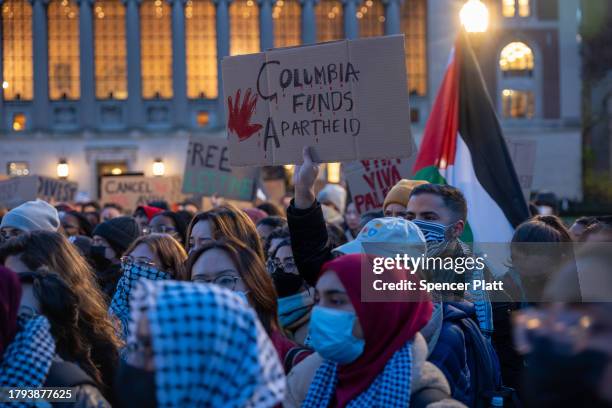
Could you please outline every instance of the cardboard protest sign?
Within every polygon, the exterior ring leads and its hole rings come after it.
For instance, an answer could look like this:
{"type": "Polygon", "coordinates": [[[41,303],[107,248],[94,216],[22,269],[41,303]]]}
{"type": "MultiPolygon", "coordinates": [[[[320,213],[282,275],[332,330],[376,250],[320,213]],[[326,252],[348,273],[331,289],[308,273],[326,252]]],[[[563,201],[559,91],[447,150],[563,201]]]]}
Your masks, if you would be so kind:
{"type": "Polygon", "coordinates": [[[182,190],[185,193],[196,193],[206,196],[210,196],[216,193],[222,197],[235,200],[246,201],[253,201],[256,191],[256,182],[260,171],[256,168],[232,168],[229,163],[229,150],[227,140],[218,137],[208,136],[192,137],[189,144],[182,190]]]}
{"type": "Polygon", "coordinates": [[[396,157],[409,157],[413,146],[410,127],[410,113],[406,79],[404,35],[354,39],[297,47],[270,50],[262,53],[229,57],[225,57],[222,62],[224,92],[231,165],[239,166],[302,163],[302,146],[313,146],[316,160],[322,162],[335,162],[396,157]]]}
{"type": "Polygon", "coordinates": [[[139,206],[152,201],[165,201],[170,204],[181,201],[183,197],[181,193],[181,178],[176,176],[158,177],[132,176],[110,176],[106,177],[102,177],[101,186],[101,195],[100,199],[103,204],[110,203],[115,203],[120,205],[127,210],[133,210],[139,206]]]}
{"type": "Polygon", "coordinates": [[[392,187],[403,178],[411,179],[412,173],[412,160],[402,159],[396,159],[374,160],[366,160],[354,162],[346,164],[344,170],[346,179],[356,208],[359,214],[382,209],[384,200],[387,194],[392,187]]]}
{"type": "Polygon", "coordinates": [[[532,187],[535,168],[537,142],[534,140],[516,140],[512,141],[507,141],[508,149],[514,165],[517,176],[525,197],[529,197],[530,191],[532,187]]]}
{"type": "Polygon", "coordinates": [[[9,208],[13,208],[27,201],[34,200],[38,198],[47,201],[52,204],[60,202],[73,202],[78,188],[78,183],[41,176],[33,175],[29,176],[17,177],[2,181],[0,181],[0,204],[9,208]]]}

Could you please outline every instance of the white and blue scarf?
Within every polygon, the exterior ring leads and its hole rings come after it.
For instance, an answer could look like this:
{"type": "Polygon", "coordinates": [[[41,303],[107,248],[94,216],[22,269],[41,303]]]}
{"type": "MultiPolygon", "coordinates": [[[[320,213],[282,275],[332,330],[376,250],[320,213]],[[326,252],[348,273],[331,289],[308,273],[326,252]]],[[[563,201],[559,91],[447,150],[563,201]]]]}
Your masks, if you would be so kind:
{"type": "Polygon", "coordinates": [[[154,267],[135,262],[122,264],[122,275],[118,282],[117,287],[110,304],[109,310],[109,314],[118,318],[121,323],[121,336],[124,341],[128,335],[130,308],[129,301],[131,293],[139,279],[158,280],[165,280],[170,279],[170,275],[166,272],[160,270],[154,267]]]}
{"type": "MultiPolygon", "coordinates": [[[[408,341],[402,348],[395,352],[382,371],[365,391],[360,394],[348,404],[346,408],[380,407],[391,408],[408,408],[410,403],[412,366],[412,341],[408,341]]],[[[327,360],[326,359],[316,372],[301,408],[321,408],[328,407],[333,398],[338,380],[337,363],[327,360]]]]}
{"type": "Polygon", "coordinates": [[[284,372],[273,345],[259,322],[253,309],[235,293],[214,285],[172,281],[155,282],[142,280],[133,292],[131,302],[130,334],[128,338],[128,348],[138,348],[136,327],[143,314],[147,316],[150,326],[155,369],[157,402],[159,407],[176,407],[191,406],[267,408],[278,404],[283,400],[286,386],[284,372]]]}
{"type": "MultiPolygon", "coordinates": [[[[15,388],[38,388],[43,387],[55,354],[55,342],[51,333],[51,327],[49,321],[43,316],[38,316],[18,319],[21,328],[11,343],[5,351],[0,364],[0,387],[15,388]]],[[[30,402],[10,403],[10,407],[17,407],[50,406],[43,403],[37,404],[30,402]]]]}

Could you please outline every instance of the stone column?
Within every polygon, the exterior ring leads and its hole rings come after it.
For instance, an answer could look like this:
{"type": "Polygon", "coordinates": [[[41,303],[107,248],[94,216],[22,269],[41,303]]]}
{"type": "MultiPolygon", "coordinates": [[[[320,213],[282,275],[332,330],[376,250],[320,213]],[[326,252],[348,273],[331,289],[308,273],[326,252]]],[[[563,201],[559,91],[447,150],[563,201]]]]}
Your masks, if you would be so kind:
{"type": "Polygon", "coordinates": [[[186,68],[186,60],[185,17],[184,8],[185,4],[185,0],[169,0],[172,6],[172,36],[173,58],[172,62],[173,82],[173,109],[174,123],[176,127],[183,128],[188,127],[188,108],[187,91],[186,68]]]}
{"type": "Polygon", "coordinates": [[[354,39],[359,37],[359,28],[358,21],[356,16],[357,6],[357,0],[343,0],[344,6],[343,14],[344,16],[344,31],[346,39],[354,39]]]}
{"type": "Polygon", "coordinates": [[[276,0],[259,0],[258,2],[260,7],[259,12],[260,34],[260,46],[261,52],[274,47],[274,24],[272,16],[272,7],[276,0]]]}
{"type": "Polygon", "coordinates": [[[49,114],[50,110],[49,93],[49,86],[48,43],[47,12],[48,0],[32,0],[33,12],[33,67],[34,73],[33,128],[36,130],[46,130],[49,126],[49,114]]]}
{"type": "Polygon", "coordinates": [[[140,127],[142,124],[142,90],[141,67],[140,19],[139,18],[139,12],[140,0],[124,0],[126,8],[127,62],[127,75],[128,87],[127,110],[127,123],[128,127],[140,127]]]}
{"type": "Polygon", "coordinates": [[[318,1],[316,0],[301,0],[302,8],[301,20],[302,42],[304,44],[308,44],[315,43],[317,38],[316,27],[316,19],[315,8],[318,1]]]}
{"type": "Polygon", "coordinates": [[[79,4],[79,25],[80,47],[80,119],[82,128],[90,128],[94,126],[95,110],[95,76],[94,43],[93,25],[92,6],[93,0],[77,0],[79,4]]]}
{"type": "MultiPolygon", "coordinates": [[[[397,34],[401,33],[401,0],[383,0],[385,7],[385,35],[397,34]]],[[[409,1],[411,0],[404,0],[409,1]]]]}
{"type": "Polygon", "coordinates": [[[216,6],[216,22],[217,44],[217,56],[218,64],[217,68],[218,82],[218,108],[217,106],[218,122],[219,125],[225,126],[225,106],[224,102],[221,63],[223,57],[228,56],[230,51],[230,30],[229,7],[229,0],[215,0],[216,6]]]}

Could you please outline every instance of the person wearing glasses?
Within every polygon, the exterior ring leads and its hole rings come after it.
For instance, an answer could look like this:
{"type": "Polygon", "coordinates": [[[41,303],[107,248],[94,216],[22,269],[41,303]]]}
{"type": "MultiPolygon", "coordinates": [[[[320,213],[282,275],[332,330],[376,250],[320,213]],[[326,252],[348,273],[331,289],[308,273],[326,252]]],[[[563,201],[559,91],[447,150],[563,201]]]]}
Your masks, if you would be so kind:
{"type": "Polygon", "coordinates": [[[144,230],[145,233],[154,233],[167,234],[176,239],[184,248],[186,241],[187,228],[191,220],[192,216],[191,214],[185,211],[174,212],[170,211],[165,211],[155,215],[144,230]]]}
{"type": "Polygon", "coordinates": [[[201,283],[214,284],[232,291],[245,300],[254,308],[265,330],[268,334],[287,372],[297,363],[310,354],[309,350],[297,345],[282,334],[278,316],[278,308],[277,295],[272,278],[266,271],[263,261],[253,250],[237,240],[231,239],[222,239],[217,241],[208,241],[190,254],[186,268],[191,281],[201,283]]]}
{"type": "Polygon", "coordinates": [[[314,304],[314,289],[307,285],[299,273],[293,257],[293,253],[290,238],[286,237],[278,244],[270,255],[267,264],[267,268],[272,278],[279,297],[278,302],[278,312],[280,323],[286,335],[299,344],[304,344],[308,333],[308,325],[312,308],[314,304]]]}
{"type": "Polygon", "coordinates": [[[121,333],[125,339],[128,335],[128,324],[130,296],[137,282],[142,279],[154,280],[185,279],[185,274],[183,265],[188,256],[178,240],[166,234],[153,233],[139,238],[130,245],[121,259],[121,268],[122,274],[110,304],[109,313],[118,318],[121,323],[121,333]]]}

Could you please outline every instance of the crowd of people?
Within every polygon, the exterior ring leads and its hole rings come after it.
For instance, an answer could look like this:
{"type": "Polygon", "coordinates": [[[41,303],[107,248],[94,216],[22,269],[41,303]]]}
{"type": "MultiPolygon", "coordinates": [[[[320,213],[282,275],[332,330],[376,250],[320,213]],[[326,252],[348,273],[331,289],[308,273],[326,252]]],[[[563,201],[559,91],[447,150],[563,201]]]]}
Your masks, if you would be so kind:
{"type": "MultiPolygon", "coordinates": [[[[360,273],[366,254],[363,246],[376,230],[378,242],[419,244],[429,256],[471,256],[471,243],[460,240],[471,208],[457,188],[404,179],[388,192],[382,211],[359,215],[344,186],[331,183],[315,194],[318,167],[305,150],[304,163],[294,170],[294,196],[287,209],[268,202],[246,209],[223,203],[203,212],[191,201],[172,206],[162,202],[147,203],[128,215],[118,205],[90,203],[52,205],[40,200],[27,202],[2,214],[0,233],[0,388],[73,387],[76,396],[75,407],[430,407],[507,407],[612,406],[612,282],[605,243],[612,243],[612,217],[580,217],[569,227],[555,215],[534,215],[515,229],[507,272],[503,277],[506,297],[493,301],[477,293],[455,293],[440,299],[423,292],[407,301],[365,301],[360,273]],[[535,243],[570,244],[573,252],[526,251],[523,246],[535,243]],[[576,273],[563,273],[569,260],[581,266],[594,280],[576,285],[576,273]],[[553,290],[554,301],[534,302],[553,290]]],[[[468,279],[464,274],[449,274],[445,279],[468,279]]],[[[423,271],[425,275],[439,277],[444,271],[423,271]]],[[[26,400],[20,406],[36,406],[26,400]]]]}

